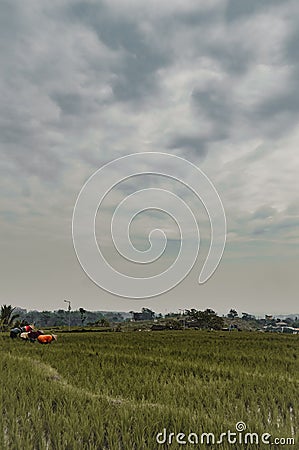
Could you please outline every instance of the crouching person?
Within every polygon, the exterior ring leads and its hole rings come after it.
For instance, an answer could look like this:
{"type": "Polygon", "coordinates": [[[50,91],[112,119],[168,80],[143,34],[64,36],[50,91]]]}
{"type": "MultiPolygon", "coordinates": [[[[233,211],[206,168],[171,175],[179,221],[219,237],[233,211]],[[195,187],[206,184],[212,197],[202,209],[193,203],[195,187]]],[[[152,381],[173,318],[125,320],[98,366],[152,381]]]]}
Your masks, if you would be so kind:
{"type": "Polygon", "coordinates": [[[17,338],[17,336],[21,333],[21,329],[17,327],[16,327],[10,330],[10,338],[15,339],[13,338],[17,338]]]}
{"type": "Polygon", "coordinates": [[[34,331],[35,330],[28,332],[28,338],[30,341],[31,342],[35,342],[35,341],[38,337],[39,336],[43,334],[43,331],[40,330],[34,331]]]}
{"type": "Polygon", "coordinates": [[[26,325],[22,327],[21,330],[23,332],[29,332],[33,330],[34,329],[34,325],[26,325]]]}
{"type": "Polygon", "coordinates": [[[39,335],[37,338],[38,342],[42,344],[48,344],[52,342],[57,340],[57,335],[39,335]]]}

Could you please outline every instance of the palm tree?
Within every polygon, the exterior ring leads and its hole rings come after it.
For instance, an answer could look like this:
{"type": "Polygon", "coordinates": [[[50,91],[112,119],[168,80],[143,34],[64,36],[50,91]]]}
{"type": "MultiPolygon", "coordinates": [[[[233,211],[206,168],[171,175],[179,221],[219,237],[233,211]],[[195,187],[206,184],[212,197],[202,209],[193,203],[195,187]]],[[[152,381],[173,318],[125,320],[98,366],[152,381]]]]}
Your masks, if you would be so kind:
{"type": "Polygon", "coordinates": [[[3,331],[7,329],[12,326],[15,319],[19,317],[19,314],[13,314],[15,307],[12,307],[12,305],[7,305],[5,304],[1,306],[1,310],[0,321],[1,331],[3,331]]]}

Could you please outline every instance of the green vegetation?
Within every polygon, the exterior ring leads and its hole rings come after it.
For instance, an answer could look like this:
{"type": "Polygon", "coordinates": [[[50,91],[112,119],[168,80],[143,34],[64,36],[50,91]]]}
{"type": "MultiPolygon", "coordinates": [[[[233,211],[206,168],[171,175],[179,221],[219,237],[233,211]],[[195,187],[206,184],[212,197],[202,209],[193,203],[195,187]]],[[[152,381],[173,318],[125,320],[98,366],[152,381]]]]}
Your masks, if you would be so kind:
{"type": "Polygon", "coordinates": [[[186,315],[191,321],[194,320],[198,327],[202,329],[211,329],[218,330],[222,328],[224,324],[224,319],[218,316],[217,316],[216,312],[211,309],[207,309],[204,311],[198,311],[194,309],[191,309],[186,311],[186,315]]]}
{"type": "MultiPolygon", "coordinates": [[[[156,434],[165,428],[170,432],[196,433],[209,432],[217,435],[228,430],[235,431],[235,423],[245,421],[248,432],[269,433],[274,437],[294,437],[298,446],[299,441],[298,352],[298,336],[267,333],[230,333],[187,330],[183,331],[119,333],[60,333],[57,342],[47,346],[19,341],[11,341],[5,332],[0,336],[1,342],[2,385],[3,449],[38,450],[48,449],[63,450],[90,449],[133,450],[167,448],[156,443],[156,434]]],[[[263,449],[271,446],[253,444],[236,446],[227,444],[214,446],[223,449],[263,449]]],[[[169,448],[215,448],[202,445],[180,445],[173,443],[169,448]]],[[[295,446],[274,446],[273,448],[298,448],[295,446]]]]}
{"type": "Polygon", "coordinates": [[[70,311],[62,309],[51,311],[28,311],[25,309],[19,308],[15,308],[19,318],[17,325],[35,323],[39,327],[68,326],[70,318],[71,321],[71,326],[77,326],[98,324],[105,319],[105,323],[112,322],[119,322],[124,320],[122,313],[113,312],[88,311],[81,307],[79,310],[70,311]]]}
{"type": "Polygon", "coordinates": [[[7,330],[8,328],[12,326],[14,322],[19,316],[18,314],[14,313],[14,312],[16,308],[5,304],[1,306],[0,319],[0,325],[1,331],[7,330]]]}
{"type": "MultiPolygon", "coordinates": [[[[29,324],[33,324],[38,328],[68,327],[75,328],[81,327],[85,329],[98,327],[115,329],[117,326],[123,330],[127,330],[142,329],[146,328],[151,329],[154,324],[154,329],[175,330],[189,328],[219,330],[223,328],[228,328],[238,330],[253,330],[274,331],[281,332],[281,326],[299,328],[299,324],[298,315],[291,314],[291,317],[275,317],[271,315],[265,315],[265,318],[257,318],[253,315],[242,311],[242,316],[234,309],[230,309],[226,316],[219,316],[213,309],[209,308],[203,311],[194,309],[179,310],[179,312],[170,312],[163,317],[161,313],[158,314],[148,308],[142,308],[140,312],[119,312],[97,311],[88,311],[81,307],[77,310],[65,310],[61,309],[53,311],[28,311],[19,307],[14,308],[10,305],[3,305],[4,309],[4,315],[10,309],[17,313],[18,320],[14,324],[16,326],[21,326],[29,324]]],[[[9,326],[12,326],[15,317],[10,320],[9,326]]],[[[7,323],[2,329],[8,329],[7,323]]]]}

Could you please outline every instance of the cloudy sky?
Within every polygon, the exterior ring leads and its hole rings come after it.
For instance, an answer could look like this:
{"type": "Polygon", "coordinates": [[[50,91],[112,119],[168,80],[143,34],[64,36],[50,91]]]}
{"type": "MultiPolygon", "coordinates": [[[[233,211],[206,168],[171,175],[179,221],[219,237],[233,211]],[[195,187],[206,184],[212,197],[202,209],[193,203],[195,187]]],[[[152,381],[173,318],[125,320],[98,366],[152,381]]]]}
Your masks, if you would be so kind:
{"type": "MultiPolygon", "coordinates": [[[[212,307],[222,314],[232,308],[257,314],[298,312],[299,214],[299,44],[299,5],[297,1],[257,0],[164,0],[160,2],[152,0],[44,0],[2,0],[0,8],[1,60],[0,146],[1,158],[1,302],[32,309],[57,309],[65,306],[63,299],[71,299],[73,308],[128,311],[146,306],[161,312],[193,307],[200,308],[212,307]],[[226,212],[228,233],[226,249],[218,270],[206,284],[198,286],[197,279],[206,254],[204,248],[190,275],[176,288],[166,294],[148,300],[133,300],[116,297],[102,290],[87,277],[78,262],[72,244],[71,227],[73,208],[82,185],[104,163],[132,152],[168,152],[186,158],[205,172],[217,188],[226,212]]],[[[115,204],[138,187],[158,186],[172,190],[189,202],[203,230],[203,242],[210,240],[208,222],[192,195],[170,181],[145,177],[125,183],[110,195],[103,213],[98,215],[103,227],[98,233],[107,257],[119,269],[122,265],[113,249],[107,225],[115,204]]],[[[157,221],[173,236],[173,223],[167,217],[148,212],[146,218],[138,218],[132,237],[141,248],[157,221]]],[[[166,267],[177,247],[174,237],[169,252],[152,273],[166,267]]],[[[134,266],[139,276],[143,273],[134,266]]]]}

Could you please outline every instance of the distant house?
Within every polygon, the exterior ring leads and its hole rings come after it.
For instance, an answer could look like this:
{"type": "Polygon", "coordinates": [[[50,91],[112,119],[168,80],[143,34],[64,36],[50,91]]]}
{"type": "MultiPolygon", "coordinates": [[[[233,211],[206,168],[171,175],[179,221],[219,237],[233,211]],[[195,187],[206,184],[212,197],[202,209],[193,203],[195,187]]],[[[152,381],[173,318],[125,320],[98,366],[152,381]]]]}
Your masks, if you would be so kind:
{"type": "Polygon", "coordinates": [[[294,334],[298,334],[298,330],[299,332],[298,328],[297,328],[286,326],[287,327],[282,327],[281,332],[285,333],[294,334]]]}
{"type": "Polygon", "coordinates": [[[264,326],[264,331],[271,332],[282,333],[295,334],[299,334],[299,329],[294,327],[286,326],[287,325],[283,323],[285,322],[280,322],[279,321],[278,326],[271,326],[273,325],[264,326]],[[284,325],[281,325],[282,324],[284,325]]]}

